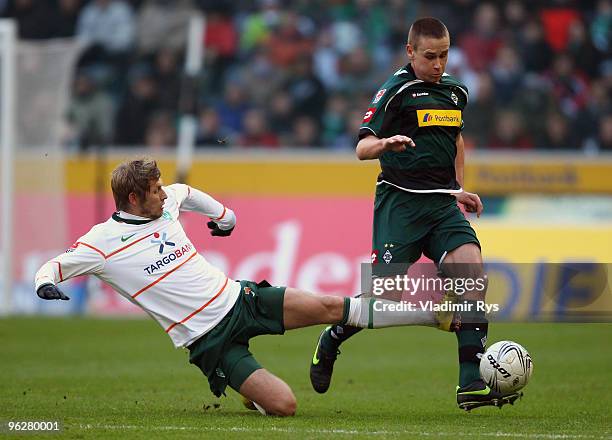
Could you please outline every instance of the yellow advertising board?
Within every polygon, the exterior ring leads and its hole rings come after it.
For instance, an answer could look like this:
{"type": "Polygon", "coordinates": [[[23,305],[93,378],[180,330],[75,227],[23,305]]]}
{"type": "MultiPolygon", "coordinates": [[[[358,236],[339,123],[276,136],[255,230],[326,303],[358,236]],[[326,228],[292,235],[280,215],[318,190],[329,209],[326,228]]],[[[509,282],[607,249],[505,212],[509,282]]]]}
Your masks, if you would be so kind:
{"type": "Polygon", "coordinates": [[[612,224],[604,225],[522,225],[481,221],[474,225],[483,247],[483,256],[487,264],[489,283],[487,302],[499,304],[500,317],[513,320],[538,319],[566,319],[608,321],[612,319],[612,224]]]}
{"type": "MultiPolygon", "coordinates": [[[[218,194],[263,195],[275,195],[372,196],[377,175],[380,171],[378,161],[358,161],[352,154],[340,155],[269,153],[251,155],[233,154],[197,155],[189,176],[189,183],[218,194]]],[[[515,193],[573,193],[612,194],[612,157],[589,159],[582,156],[516,156],[480,155],[469,153],[465,170],[465,188],[483,195],[505,195],[515,193]]],[[[67,160],[64,167],[65,182],[69,192],[85,193],[93,192],[99,179],[104,185],[108,185],[108,176],[113,167],[129,155],[113,155],[104,163],[97,162],[93,157],[73,157],[67,160]]],[[[166,181],[174,181],[176,172],[176,159],[162,155],[159,162],[166,181]]],[[[31,172],[31,168],[24,164],[19,168],[27,175],[31,172]]]]}

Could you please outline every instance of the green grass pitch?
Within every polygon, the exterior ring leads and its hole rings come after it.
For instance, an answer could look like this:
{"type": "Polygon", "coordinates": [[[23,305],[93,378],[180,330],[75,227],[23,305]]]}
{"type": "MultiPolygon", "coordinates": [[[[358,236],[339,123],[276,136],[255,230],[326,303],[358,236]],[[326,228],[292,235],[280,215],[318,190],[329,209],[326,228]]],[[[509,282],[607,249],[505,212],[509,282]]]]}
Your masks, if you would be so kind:
{"type": "Polygon", "coordinates": [[[523,399],[513,406],[482,408],[466,413],[455,407],[454,388],[457,380],[456,337],[427,328],[404,328],[364,331],[343,346],[331,390],[323,396],[312,391],[308,377],[309,360],[320,328],[297,330],[282,336],[266,336],[253,339],[251,349],[260,362],[291,385],[298,400],[298,415],[285,419],[266,417],[244,409],[235,393],[229,389],[227,398],[217,399],[208,391],[208,384],[197,368],[187,363],[187,352],[173,349],[169,340],[152,320],[124,320],[13,318],[0,320],[0,420],[3,426],[0,437],[17,438],[25,435],[6,432],[7,421],[57,420],[63,425],[60,434],[39,434],[45,438],[313,438],[429,438],[611,439],[612,435],[612,324],[491,324],[489,342],[510,338],[526,346],[534,361],[534,374],[523,399]]]}

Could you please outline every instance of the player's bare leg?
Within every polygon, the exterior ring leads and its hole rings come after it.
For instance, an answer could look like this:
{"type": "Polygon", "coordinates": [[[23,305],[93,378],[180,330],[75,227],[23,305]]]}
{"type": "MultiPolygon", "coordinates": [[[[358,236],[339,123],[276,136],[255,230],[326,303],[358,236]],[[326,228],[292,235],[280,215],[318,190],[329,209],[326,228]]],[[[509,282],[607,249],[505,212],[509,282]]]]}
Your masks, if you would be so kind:
{"type": "Polygon", "coordinates": [[[297,403],[295,397],[290,387],[282,380],[265,369],[262,368],[255,371],[248,377],[240,387],[239,393],[251,402],[255,402],[264,409],[267,414],[279,416],[292,416],[296,413],[297,403]]]}
{"type": "Polygon", "coordinates": [[[314,294],[300,289],[292,288],[287,287],[285,292],[283,309],[284,315],[284,325],[286,330],[294,329],[314,325],[340,322],[342,320],[344,311],[344,298],[335,296],[314,294]]]}
{"type": "MultiPolygon", "coordinates": [[[[484,311],[478,309],[477,304],[485,300],[487,284],[480,249],[475,243],[470,243],[460,246],[447,254],[443,261],[440,269],[444,276],[448,278],[478,279],[485,280],[484,289],[473,289],[467,290],[461,295],[455,295],[454,301],[471,308],[460,312],[452,313],[450,330],[455,332],[458,340],[459,362],[459,385],[457,389],[457,403],[461,409],[469,410],[482,406],[496,406],[500,407],[507,403],[511,404],[520,397],[521,393],[512,393],[508,395],[503,395],[490,389],[480,377],[479,369],[480,357],[485,350],[488,328],[488,323],[484,311]]],[[[445,321],[439,315],[438,321],[445,321]]]]}
{"type": "MultiPolygon", "coordinates": [[[[284,328],[288,330],[320,324],[328,324],[348,321],[351,325],[376,328],[400,325],[423,324],[433,324],[435,320],[433,313],[403,312],[387,312],[375,311],[369,304],[370,299],[345,298],[336,296],[321,295],[294,288],[286,288],[283,302],[284,328]]],[[[295,398],[288,385],[279,378],[264,369],[258,369],[249,376],[241,386],[239,390],[240,394],[247,399],[258,404],[269,414],[284,416],[294,415],[296,406],[295,398]]],[[[389,304],[388,300],[377,300],[384,304],[389,304]]]]}
{"type": "MultiPolygon", "coordinates": [[[[485,277],[484,268],[480,249],[475,243],[468,243],[458,247],[447,254],[444,258],[440,268],[442,276],[449,278],[471,278],[473,279],[485,277]]],[[[448,312],[440,312],[437,317],[440,324],[441,330],[454,332],[453,324],[454,312],[450,311],[448,312]]],[[[470,290],[461,295],[461,300],[478,301],[484,301],[486,293],[486,288],[484,291],[470,290]]],[[[442,302],[456,302],[459,297],[453,292],[447,292],[442,302]]]]}
{"type": "Polygon", "coordinates": [[[380,328],[396,326],[419,325],[437,325],[433,312],[417,310],[411,310],[396,308],[398,303],[377,297],[367,298],[337,297],[310,293],[299,289],[287,288],[285,293],[283,310],[284,314],[284,324],[286,330],[321,324],[346,324],[361,328],[380,328]]]}
{"type": "MultiPolygon", "coordinates": [[[[444,258],[442,262],[441,268],[444,275],[450,277],[469,277],[476,278],[485,276],[483,262],[479,246],[474,243],[466,243],[449,252],[444,258]],[[453,269],[454,264],[457,268],[453,269]]],[[[471,289],[466,291],[463,297],[468,300],[484,300],[486,294],[486,290],[471,289]]]]}

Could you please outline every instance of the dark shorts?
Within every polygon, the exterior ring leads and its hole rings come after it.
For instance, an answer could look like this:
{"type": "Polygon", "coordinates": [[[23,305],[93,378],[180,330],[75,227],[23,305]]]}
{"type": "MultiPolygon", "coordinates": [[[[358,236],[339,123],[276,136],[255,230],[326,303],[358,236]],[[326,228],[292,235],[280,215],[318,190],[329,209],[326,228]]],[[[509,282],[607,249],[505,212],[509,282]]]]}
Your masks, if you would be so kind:
{"type": "Polygon", "coordinates": [[[187,347],[190,352],[189,362],[198,366],[207,377],[212,391],[218,398],[223,394],[227,385],[238,391],[243,382],[256,370],[262,368],[249,351],[249,340],[254,336],[269,334],[283,334],[285,330],[283,322],[283,307],[285,287],[272,287],[265,281],[258,283],[247,281],[240,281],[241,287],[240,294],[234,306],[222,320],[209,332],[187,347]]]}
{"type": "Polygon", "coordinates": [[[400,190],[386,184],[377,185],[375,201],[373,227],[373,253],[376,253],[376,262],[373,266],[373,273],[377,276],[394,275],[418,260],[422,253],[438,265],[445,254],[467,243],[474,243],[480,247],[476,234],[472,227],[458,207],[454,195],[439,193],[412,193],[400,190]]]}

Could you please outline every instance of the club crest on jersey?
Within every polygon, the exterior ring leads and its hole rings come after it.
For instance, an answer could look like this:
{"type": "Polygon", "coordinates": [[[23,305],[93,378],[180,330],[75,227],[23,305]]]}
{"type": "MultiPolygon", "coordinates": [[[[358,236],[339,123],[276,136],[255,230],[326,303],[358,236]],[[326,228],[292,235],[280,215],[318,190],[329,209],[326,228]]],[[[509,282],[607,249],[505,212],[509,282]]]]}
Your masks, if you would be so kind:
{"type": "Polygon", "coordinates": [[[363,121],[365,123],[369,122],[372,118],[376,111],[376,107],[372,107],[368,109],[364,116],[363,121]]]}
{"type": "Polygon", "coordinates": [[[165,246],[175,246],[175,243],[168,241],[167,240],[167,236],[166,231],[162,233],[161,239],[157,239],[160,238],[160,233],[156,232],[152,235],[156,238],[151,240],[151,243],[156,244],[160,244],[159,249],[159,253],[162,254],[165,246]]]}
{"type": "Polygon", "coordinates": [[[451,98],[455,105],[458,105],[458,99],[457,95],[453,92],[451,92],[451,98]]]}
{"type": "Polygon", "coordinates": [[[372,102],[373,104],[377,104],[384,95],[386,91],[386,89],[380,89],[375,96],[375,97],[372,102]]]}
{"type": "Polygon", "coordinates": [[[382,258],[385,262],[387,264],[389,264],[393,258],[390,248],[394,248],[394,244],[392,243],[386,243],[385,242],[384,247],[386,250],[382,258]]]}

